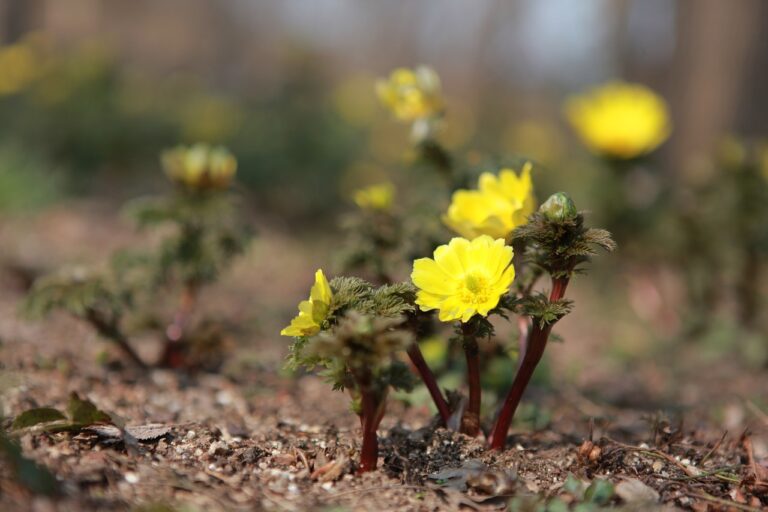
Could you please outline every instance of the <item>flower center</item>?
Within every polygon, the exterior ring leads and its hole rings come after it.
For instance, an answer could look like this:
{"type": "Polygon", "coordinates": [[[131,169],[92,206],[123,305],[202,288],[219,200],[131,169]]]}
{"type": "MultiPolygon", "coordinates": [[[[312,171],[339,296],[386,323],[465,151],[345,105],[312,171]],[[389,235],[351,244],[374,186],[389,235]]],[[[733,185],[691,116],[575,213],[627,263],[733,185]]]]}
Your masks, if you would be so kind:
{"type": "Polygon", "coordinates": [[[459,292],[462,302],[473,304],[478,304],[487,302],[489,297],[489,289],[487,280],[484,276],[474,273],[470,273],[464,276],[464,281],[461,283],[459,292]]]}

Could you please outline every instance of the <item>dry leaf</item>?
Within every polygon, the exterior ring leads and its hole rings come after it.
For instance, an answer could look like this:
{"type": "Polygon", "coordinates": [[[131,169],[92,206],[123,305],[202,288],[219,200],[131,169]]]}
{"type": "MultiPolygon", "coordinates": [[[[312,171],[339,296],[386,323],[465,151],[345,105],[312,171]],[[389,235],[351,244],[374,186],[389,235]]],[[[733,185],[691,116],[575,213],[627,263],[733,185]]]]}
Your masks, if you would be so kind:
{"type": "Polygon", "coordinates": [[[641,481],[637,479],[630,478],[622,481],[616,485],[615,492],[619,497],[627,503],[658,502],[660,496],[657,491],[641,481]]]}

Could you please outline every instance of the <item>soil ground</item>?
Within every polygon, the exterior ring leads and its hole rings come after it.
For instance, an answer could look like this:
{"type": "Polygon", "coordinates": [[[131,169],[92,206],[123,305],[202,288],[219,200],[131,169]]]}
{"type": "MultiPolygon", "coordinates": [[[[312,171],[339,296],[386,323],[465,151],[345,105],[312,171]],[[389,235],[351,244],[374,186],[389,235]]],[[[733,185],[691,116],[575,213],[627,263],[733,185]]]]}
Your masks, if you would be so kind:
{"type": "MultiPolygon", "coordinates": [[[[18,438],[25,455],[48,468],[60,483],[60,494],[54,497],[34,496],[15,481],[6,462],[0,468],[0,511],[99,510],[336,510],[421,511],[470,509],[499,511],[514,497],[530,496],[575,498],[566,492],[568,474],[586,482],[598,478],[625,485],[609,504],[633,510],[760,510],[768,507],[768,484],[761,483],[768,460],[768,417],[764,412],[768,379],[765,370],[753,369],[728,358],[701,361],[696,346],[676,346],[623,368],[601,356],[608,340],[601,326],[590,325],[590,307],[578,308],[561,331],[568,330],[568,342],[550,349],[552,384],[545,388],[531,388],[524,398],[552,412],[545,426],[515,425],[505,452],[486,452],[482,441],[435,427],[429,408],[392,402],[380,430],[381,452],[379,471],[359,477],[354,474],[360,431],[346,399],[313,375],[293,378],[280,369],[286,345],[276,334],[306,292],[305,277],[324,262],[307,261],[308,250],[290,237],[263,230],[251,253],[206,294],[202,307],[240,326],[221,372],[215,374],[154,370],[143,374],[119,364],[101,365],[98,354],[109,347],[77,321],[58,314],[43,322],[30,323],[18,316],[18,301],[23,295],[25,270],[17,268],[19,261],[32,268],[52,268],[64,262],[101,260],[114,248],[138,242],[137,236],[114,215],[101,215],[98,206],[61,208],[32,218],[8,220],[0,228],[0,247],[5,247],[0,297],[0,356],[2,375],[2,411],[8,419],[32,407],[49,406],[63,409],[72,391],[131,426],[154,425],[154,430],[131,444],[93,431],[51,434],[29,431],[18,438]],[[580,361],[578,377],[570,377],[574,360],[580,361]]],[[[143,356],[152,357],[157,343],[149,337],[137,340],[143,356]]]]}

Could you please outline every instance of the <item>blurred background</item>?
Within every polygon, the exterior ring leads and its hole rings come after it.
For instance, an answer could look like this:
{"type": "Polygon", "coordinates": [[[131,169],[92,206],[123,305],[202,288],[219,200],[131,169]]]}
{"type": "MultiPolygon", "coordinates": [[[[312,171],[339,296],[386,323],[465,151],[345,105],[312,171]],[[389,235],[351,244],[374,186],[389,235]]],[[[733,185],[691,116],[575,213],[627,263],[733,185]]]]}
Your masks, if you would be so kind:
{"type": "MultiPolygon", "coordinates": [[[[708,157],[722,134],[756,135],[768,132],[766,88],[768,84],[768,39],[765,35],[768,6],[758,0],[726,4],[717,1],[589,0],[575,4],[566,0],[528,1],[478,1],[470,9],[459,1],[362,3],[342,0],[320,0],[312,3],[191,0],[136,1],[82,0],[4,0],[0,5],[0,37],[6,45],[20,44],[30,51],[4,55],[0,87],[4,162],[24,157],[27,177],[44,172],[44,182],[58,194],[106,192],[125,195],[139,181],[157,175],[159,149],[178,142],[220,142],[230,147],[240,161],[240,177],[257,202],[259,212],[310,219],[337,206],[339,179],[354,173],[362,158],[374,165],[391,166],[402,158],[405,134],[379,106],[371,92],[373,80],[396,67],[427,63],[440,73],[449,103],[446,142],[451,149],[519,151],[553,164],[553,182],[561,183],[579,174],[568,146],[573,142],[561,119],[562,98],[584,88],[617,77],[650,85],[670,103],[675,131],[658,158],[670,176],[693,172],[697,161],[708,157]]],[[[12,187],[10,171],[3,169],[3,191],[12,187]]]]}
{"type": "Polygon", "coordinates": [[[239,0],[1,0],[0,5],[0,231],[4,259],[48,266],[71,260],[96,259],[117,245],[136,242],[130,227],[119,220],[119,205],[127,199],[171,187],[163,180],[158,154],[169,145],[199,141],[226,145],[239,160],[238,180],[259,235],[245,262],[233,270],[227,293],[240,315],[253,314],[261,336],[272,340],[307,292],[313,269],[328,264],[339,237],[338,215],[354,207],[349,199],[352,189],[386,179],[406,190],[413,178],[408,131],[377,103],[373,83],[396,67],[429,64],[440,74],[446,98],[446,117],[440,138],[445,147],[469,162],[489,154],[522,156],[537,161],[536,188],[540,201],[559,189],[570,191],[577,205],[592,212],[591,222],[616,230],[621,248],[614,256],[600,257],[593,276],[576,280],[573,291],[578,307],[562,326],[568,348],[554,352],[557,375],[578,375],[582,380],[630,367],[643,358],[662,361],[673,342],[712,362],[726,359],[763,371],[768,361],[765,320],[765,248],[743,224],[764,223],[766,209],[746,209],[722,159],[743,165],[743,146],[768,135],[768,3],[759,0],[728,2],[713,0],[517,0],[356,2],[349,0],[266,2],[239,0]],[[617,180],[615,170],[582,147],[563,118],[563,101],[569,96],[614,78],[648,85],[668,102],[673,125],[671,137],[659,150],[617,180]],[[63,221],[72,211],[84,212],[78,220],[63,221]]]}

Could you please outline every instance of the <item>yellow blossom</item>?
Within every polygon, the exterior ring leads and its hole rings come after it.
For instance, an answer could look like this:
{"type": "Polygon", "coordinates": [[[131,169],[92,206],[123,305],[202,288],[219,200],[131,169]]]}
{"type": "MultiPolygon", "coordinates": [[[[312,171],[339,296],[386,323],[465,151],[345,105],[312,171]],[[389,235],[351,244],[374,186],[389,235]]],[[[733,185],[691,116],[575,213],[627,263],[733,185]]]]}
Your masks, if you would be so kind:
{"type": "Polygon", "coordinates": [[[190,146],[180,146],[163,152],[161,159],[166,173],[172,181],[182,186],[193,190],[222,189],[229,186],[235,174],[237,167],[237,161],[229,151],[222,147],[212,147],[201,143],[190,146]]]}
{"type": "Polygon", "coordinates": [[[505,244],[504,239],[496,239],[483,235],[470,241],[463,238],[453,238],[448,244],[438,247],[434,252],[434,259],[422,258],[414,261],[411,279],[418,289],[416,303],[423,311],[438,309],[439,320],[446,322],[457,320],[467,322],[476,314],[487,316],[489,312],[497,306],[501,296],[507,292],[515,276],[515,271],[512,263],[513,249],[505,244]]]}
{"type": "Polygon", "coordinates": [[[595,153],[612,158],[629,159],[651,152],[667,139],[671,130],[671,124],[665,100],[643,85],[618,82],[610,82],[586,93],[568,100],[565,109],[567,117],[576,132],[588,148],[595,153]]]}
{"type": "Polygon", "coordinates": [[[383,183],[374,185],[355,191],[353,195],[353,199],[357,206],[362,209],[386,211],[391,208],[394,198],[394,186],[390,183],[383,183]]]}
{"type": "Polygon", "coordinates": [[[467,238],[473,238],[483,234],[496,238],[505,238],[517,227],[526,222],[528,216],[535,210],[535,200],[531,175],[532,164],[526,162],[519,176],[512,169],[502,169],[497,176],[487,171],[480,176],[477,190],[460,190],[455,192],[447,212],[443,217],[443,222],[454,231],[467,238]]]}
{"type": "Polygon", "coordinates": [[[433,69],[425,66],[419,66],[414,69],[400,68],[393,71],[387,80],[378,80],[376,84],[376,91],[379,98],[394,114],[398,119],[409,122],[436,116],[440,113],[442,106],[441,88],[439,77],[433,69]]]}
{"type": "Polygon", "coordinates": [[[306,336],[311,336],[318,333],[329,314],[332,297],[332,291],[328,282],[322,270],[318,269],[315,274],[315,282],[311,289],[309,299],[305,301],[301,301],[298,306],[299,314],[291,321],[290,325],[281,330],[280,334],[284,336],[291,336],[295,337],[306,336]]]}
{"type": "Polygon", "coordinates": [[[41,61],[42,57],[35,47],[31,44],[27,42],[21,42],[0,48],[0,95],[8,95],[17,93],[23,90],[31,83],[40,76],[42,70],[41,61]]]}

